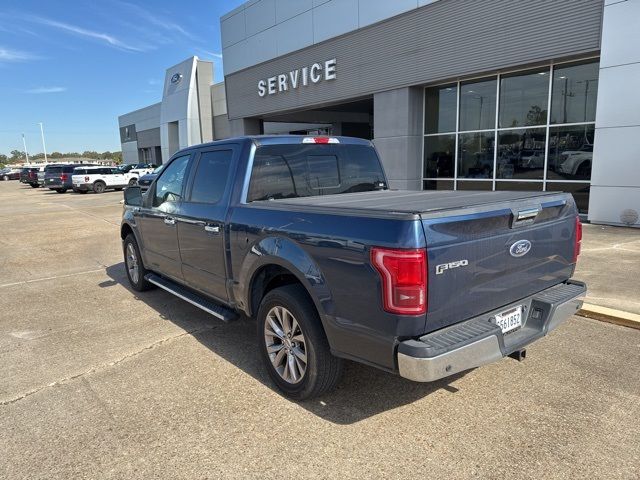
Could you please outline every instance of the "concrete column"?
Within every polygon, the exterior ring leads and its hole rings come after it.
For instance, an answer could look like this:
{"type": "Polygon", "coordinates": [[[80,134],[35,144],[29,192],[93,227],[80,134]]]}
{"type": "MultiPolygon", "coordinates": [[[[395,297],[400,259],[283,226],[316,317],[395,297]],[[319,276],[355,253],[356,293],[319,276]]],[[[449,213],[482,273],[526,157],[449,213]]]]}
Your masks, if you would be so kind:
{"type": "Polygon", "coordinates": [[[407,87],[374,94],[374,143],[380,155],[390,184],[390,188],[408,190],[422,190],[422,177],[423,107],[423,89],[418,87],[407,87]]]}
{"type": "Polygon", "coordinates": [[[640,0],[606,0],[604,10],[594,149],[592,169],[592,179],[588,217],[591,222],[598,223],[640,226],[638,218],[640,214],[640,93],[637,88],[640,83],[640,30],[637,25],[640,14],[640,0]]]}
{"type": "Polygon", "coordinates": [[[261,120],[257,119],[249,118],[243,119],[229,120],[231,137],[241,136],[246,135],[260,135],[263,131],[262,124],[261,120]]]}

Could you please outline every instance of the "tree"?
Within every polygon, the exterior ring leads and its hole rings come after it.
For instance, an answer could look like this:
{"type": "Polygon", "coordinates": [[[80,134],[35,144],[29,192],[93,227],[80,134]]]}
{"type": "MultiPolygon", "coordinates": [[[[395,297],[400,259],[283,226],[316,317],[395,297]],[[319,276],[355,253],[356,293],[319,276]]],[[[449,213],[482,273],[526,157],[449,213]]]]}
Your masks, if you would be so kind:
{"type": "Polygon", "coordinates": [[[10,153],[11,157],[10,157],[12,161],[23,159],[25,158],[24,152],[17,150],[12,150],[10,153]]]}

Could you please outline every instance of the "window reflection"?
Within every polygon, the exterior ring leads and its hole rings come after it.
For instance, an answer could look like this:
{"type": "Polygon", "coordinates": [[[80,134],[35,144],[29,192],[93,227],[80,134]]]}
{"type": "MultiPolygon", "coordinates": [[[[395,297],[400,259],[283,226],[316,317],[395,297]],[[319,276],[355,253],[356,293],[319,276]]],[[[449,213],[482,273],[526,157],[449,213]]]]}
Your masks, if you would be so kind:
{"type": "Polygon", "coordinates": [[[546,129],[542,128],[531,129],[509,130],[499,132],[499,142],[497,162],[497,178],[504,179],[543,179],[546,129]]]}
{"type": "Polygon", "coordinates": [[[457,88],[456,84],[426,89],[425,108],[425,133],[429,134],[434,133],[454,132],[456,129],[457,88]]]}
{"type": "Polygon", "coordinates": [[[500,89],[499,127],[504,128],[539,125],[547,124],[547,113],[549,82],[549,72],[546,68],[544,71],[502,77],[500,89]]]}
{"type": "Polygon", "coordinates": [[[543,191],[543,182],[525,182],[503,181],[497,181],[496,184],[496,190],[507,191],[543,191]]]}
{"type": "Polygon", "coordinates": [[[572,194],[580,213],[587,213],[589,201],[590,189],[590,183],[572,183],[548,182],[546,190],[548,191],[567,192],[572,194]]]}
{"type": "Polygon", "coordinates": [[[494,79],[477,82],[461,84],[460,95],[460,131],[494,129],[495,125],[497,80],[494,79]]]}
{"type": "Polygon", "coordinates": [[[595,121],[595,116],[598,84],[599,62],[575,65],[564,67],[556,67],[554,71],[552,97],[551,123],[570,123],[591,122],[595,121]]]}
{"type": "Polygon", "coordinates": [[[423,188],[426,190],[454,190],[454,182],[451,180],[427,180],[423,182],[423,188]]]}
{"type": "Polygon", "coordinates": [[[455,135],[442,135],[438,136],[425,136],[424,155],[425,178],[454,178],[455,136],[455,135]]]}
{"type": "Polygon", "coordinates": [[[495,138],[494,132],[484,132],[480,133],[459,134],[459,145],[458,154],[459,160],[458,173],[458,177],[471,178],[482,178],[493,179],[493,173],[495,138]]]}
{"type": "Polygon", "coordinates": [[[588,125],[550,128],[548,170],[548,180],[590,180],[593,152],[593,145],[595,125],[588,125]]]}
{"type": "Polygon", "coordinates": [[[491,191],[493,188],[493,181],[457,181],[457,190],[474,191],[491,191]]]}

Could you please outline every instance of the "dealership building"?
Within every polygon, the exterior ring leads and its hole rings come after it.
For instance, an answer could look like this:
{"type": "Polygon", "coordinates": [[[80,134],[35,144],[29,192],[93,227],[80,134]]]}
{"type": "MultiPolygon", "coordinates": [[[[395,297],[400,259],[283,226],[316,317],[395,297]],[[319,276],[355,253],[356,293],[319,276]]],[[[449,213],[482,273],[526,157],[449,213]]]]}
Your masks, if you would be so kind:
{"type": "Polygon", "coordinates": [[[224,83],[213,84],[213,65],[193,57],[166,70],[162,102],[121,116],[119,122],[124,161],[160,163],[184,146],[240,135],[293,133],[355,136],[373,140],[383,162],[391,188],[419,190],[509,190],[564,191],[572,193],[581,212],[595,223],[640,226],[640,48],[640,0],[282,0],[251,0],[220,18],[224,65],[224,83]]]}

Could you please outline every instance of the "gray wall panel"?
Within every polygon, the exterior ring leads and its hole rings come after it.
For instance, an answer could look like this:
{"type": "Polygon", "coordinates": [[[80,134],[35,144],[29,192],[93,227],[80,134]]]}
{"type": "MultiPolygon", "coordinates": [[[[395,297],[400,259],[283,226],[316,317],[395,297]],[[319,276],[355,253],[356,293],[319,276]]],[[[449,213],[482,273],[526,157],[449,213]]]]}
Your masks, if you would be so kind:
{"type": "Polygon", "coordinates": [[[226,76],[229,117],[234,119],[292,110],[370,95],[374,93],[403,86],[424,84],[441,80],[581,54],[599,51],[603,0],[441,0],[382,22],[226,76]],[[257,81],[332,58],[338,59],[337,79],[262,98],[258,96],[257,81]]]}
{"type": "Polygon", "coordinates": [[[137,147],[140,148],[146,148],[153,147],[161,145],[160,128],[155,128],[153,129],[145,130],[137,132],[137,138],[138,142],[137,147]]]}

